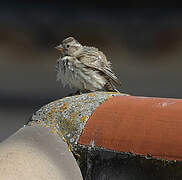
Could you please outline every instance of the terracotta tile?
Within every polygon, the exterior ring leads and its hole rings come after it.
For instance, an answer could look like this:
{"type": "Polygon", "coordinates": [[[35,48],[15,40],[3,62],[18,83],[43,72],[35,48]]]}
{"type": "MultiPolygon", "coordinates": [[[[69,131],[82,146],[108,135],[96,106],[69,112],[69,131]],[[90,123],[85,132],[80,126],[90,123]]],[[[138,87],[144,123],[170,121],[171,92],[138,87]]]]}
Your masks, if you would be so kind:
{"type": "Polygon", "coordinates": [[[90,143],[94,141],[95,145],[109,149],[121,152],[131,152],[137,154],[146,155],[148,154],[154,157],[168,159],[182,160],[182,100],[178,99],[160,98],[152,98],[129,96],[118,96],[109,99],[109,100],[102,104],[97,108],[89,119],[79,140],[79,144],[89,145],[90,143]]]}

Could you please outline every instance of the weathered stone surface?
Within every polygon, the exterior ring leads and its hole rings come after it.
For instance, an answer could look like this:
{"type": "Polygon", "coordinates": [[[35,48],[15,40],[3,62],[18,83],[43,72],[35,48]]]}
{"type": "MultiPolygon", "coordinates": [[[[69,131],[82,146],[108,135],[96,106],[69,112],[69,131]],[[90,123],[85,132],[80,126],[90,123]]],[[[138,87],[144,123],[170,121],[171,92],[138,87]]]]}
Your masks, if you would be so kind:
{"type": "Polygon", "coordinates": [[[77,144],[77,142],[82,132],[87,121],[92,114],[93,112],[98,106],[114,96],[125,96],[128,94],[123,94],[111,92],[93,92],[95,93],[90,93],[63,98],[50,103],[44,106],[39,110],[32,115],[30,122],[29,120],[28,125],[41,124],[42,126],[49,127],[51,128],[53,133],[57,133],[61,137],[71,146],[77,144]]]}

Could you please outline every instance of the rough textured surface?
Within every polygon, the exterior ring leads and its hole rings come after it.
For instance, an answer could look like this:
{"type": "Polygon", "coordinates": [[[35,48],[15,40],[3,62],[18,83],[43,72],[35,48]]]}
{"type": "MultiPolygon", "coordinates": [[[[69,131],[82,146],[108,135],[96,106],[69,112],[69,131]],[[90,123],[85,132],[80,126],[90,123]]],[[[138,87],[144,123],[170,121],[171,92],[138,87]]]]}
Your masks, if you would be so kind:
{"type": "Polygon", "coordinates": [[[125,96],[128,94],[123,94],[111,92],[93,92],[95,93],[90,93],[74,96],[64,98],[50,103],[44,106],[39,110],[32,115],[30,122],[29,120],[28,125],[41,124],[42,126],[49,127],[51,128],[53,133],[58,133],[58,135],[64,139],[68,144],[73,145],[77,144],[77,142],[87,121],[92,114],[95,109],[101,104],[111,98],[115,96],[125,96]]]}

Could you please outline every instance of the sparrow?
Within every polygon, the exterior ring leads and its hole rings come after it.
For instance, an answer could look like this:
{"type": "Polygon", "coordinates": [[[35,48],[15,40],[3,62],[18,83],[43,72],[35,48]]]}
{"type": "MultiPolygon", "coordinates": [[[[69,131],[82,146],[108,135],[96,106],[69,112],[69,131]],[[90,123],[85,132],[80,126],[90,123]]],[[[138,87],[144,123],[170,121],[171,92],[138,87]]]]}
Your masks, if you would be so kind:
{"type": "Polygon", "coordinates": [[[54,48],[60,51],[60,58],[58,59],[56,68],[57,70],[57,80],[61,80],[63,86],[69,85],[71,89],[72,88],[76,88],[80,92],[91,92],[99,90],[112,91],[118,92],[119,91],[115,88],[115,84],[119,86],[121,84],[119,80],[113,72],[111,68],[111,62],[107,60],[107,59],[103,52],[99,51],[98,48],[85,46],[81,45],[76,39],[72,37],[67,37],[69,38],[64,39],[60,45],[54,48]]]}

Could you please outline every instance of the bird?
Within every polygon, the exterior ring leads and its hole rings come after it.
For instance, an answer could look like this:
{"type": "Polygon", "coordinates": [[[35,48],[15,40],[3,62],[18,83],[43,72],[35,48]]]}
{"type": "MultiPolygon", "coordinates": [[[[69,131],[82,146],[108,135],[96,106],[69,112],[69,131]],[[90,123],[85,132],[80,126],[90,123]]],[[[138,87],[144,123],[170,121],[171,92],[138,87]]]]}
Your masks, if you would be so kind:
{"type": "Polygon", "coordinates": [[[89,92],[99,91],[99,90],[119,92],[114,85],[120,86],[121,84],[120,80],[116,76],[112,70],[111,66],[111,62],[107,60],[106,56],[98,48],[92,47],[84,46],[80,43],[73,37],[69,37],[64,39],[61,44],[55,47],[56,49],[60,51],[60,57],[57,61],[56,70],[57,68],[57,80],[61,80],[63,87],[68,85],[72,88],[76,88],[80,93],[89,92]]]}

